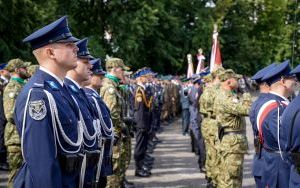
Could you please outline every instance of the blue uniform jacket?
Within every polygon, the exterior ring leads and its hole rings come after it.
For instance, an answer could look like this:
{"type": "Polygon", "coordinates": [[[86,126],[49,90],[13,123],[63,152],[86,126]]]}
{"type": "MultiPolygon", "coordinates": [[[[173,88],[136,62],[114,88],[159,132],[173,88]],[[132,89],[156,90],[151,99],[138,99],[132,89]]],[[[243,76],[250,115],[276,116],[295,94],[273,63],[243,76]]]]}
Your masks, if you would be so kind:
{"type": "Polygon", "coordinates": [[[300,96],[298,95],[289,105],[285,110],[282,116],[282,126],[286,129],[283,129],[284,137],[285,135],[286,145],[285,143],[283,150],[288,153],[286,154],[288,155],[291,162],[290,176],[289,187],[292,188],[296,188],[300,187],[300,176],[296,170],[294,165],[291,159],[290,153],[299,153],[300,151],[300,138],[299,134],[300,128],[299,121],[300,123],[300,96]]]}
{"type": "Polygon", "coordinates": [[[261,123],[258,122],[261,128],[263,136],[263,146],[265,151],[264,154],[264,169],[262,179],[264,186],[273,187],[284,187],[288,184],[289,180],[290,163],[288,161],[286,156],[284,152],[280,156],[279,149],[280,145],[281,151],[286,141],[284,138],[283,134],[283,127],[281,123],[281,116],[287,105],[285,99],[275,94],[270,93],[266,96],[267,100],[272,107],[268,108],[265,118],[261,119],[261,123]],[[278,141],[278,130],[279,132],[279,144],[278,141]],[[279,122],[279,131],[278,128],[278,120],[279,122]]]}
{"type": "MultiPolygon", "coordinates": [[[[264,103],[267,98],[266,96],[269,95],[265,93],[261,93],[255,102],[254,101],[252,105],[249,114],[249,118],[252,125],[253,135],[254,133],[254,138],[258,138],[259,136],[259,131],[257,127],[257,123],[256,123],[258,112],[260,108],[264,103]]],[[[257,153],[254,155],[252,172],[253,176],[262,176],[263,170],[263,153],[261,150],[261,154],[257,153]]]]}
{"type": "Polygon", "coordinates": [[[47,188],[76,187],[78,182],[78,173],[68,174],[61,169],[57,156],[61,154],[65,154],[69,152],[75,153],[79,153],[81,146],[71,145],[66,142],[62,137],[62,132],[59,128],[56,137],[55,135],[50,111],[49,102],[44,91],[43,90],[50,92],[53,96],[57,105],[58,117],[61,123],[63,132],[72,142],[76,142],[79,136],[77,127],[79,118],[77,106],[71,98],[66,88],[61,86],[57,80],[49,74],[41,70],[38,70],[24,87],[16,101],[14,118],[18,131],[21,136],[24,162],[14,180],[14,187],[41,188],[39,187],[47,188]],[[26,110],[25,118],[24,120],[25,106],[28,97],[28,104],[26,110]],[[31,95],[29,97],[29,90],[32,89],[31,95]],[[22,128],[24,130],[22,136],[22,128]]]}
{"type": "MultiPolygon", "coordinates": [[[[68,87],[70,92],[75,99],[77,103],[82,114],[85,125],[87,132],[84,133],[84,150],[91,151],[99,150],[98,149],[98,135],[97,130],[94,124],[94,123],[97,119],[97,117],[95,113],[95,109],[89,101],[83,89],[79,88],[78,87],[73,81],[67,78],[66,77],[65,82],[65,83],[68,87]],[[88,138],[87,134],[89,134],[89,136],[94,136],[95,134],[95,138],[88,138]]],[[[96,166],[94,166],[88,165],[86,168],[84,182],[84,187],[91,187],[92,183],[95,179],[96,171],[96,166]]]]}
{"type": "Polygon", "coordinates": [[[95,102],[97,101],[98,105],[100,108],[101,114],[103,118],[104,122],[105,123],[101,123],[101,131],[102,137],[105,141],[104,146],[104,151],[102,164],[101,171],[101,176],[108,176],[113,174],[112,157],[112,148],[111,148],[113,140],[113,136],[112,131],[108,131],[109,129],[113,130],[112,127],[111,119],[110,115],[110,111],[109,109],[103,101],[98,93],[92,89],[88,88],[84,88],[84,90],[89,100],[94,107],[96,109],[97,109],[96,104],[95,102]],[[103,126],[107,126],[106,128],[103,126]],[[102,124],[106,123],[105,124],[105,125],[102,124]]]}

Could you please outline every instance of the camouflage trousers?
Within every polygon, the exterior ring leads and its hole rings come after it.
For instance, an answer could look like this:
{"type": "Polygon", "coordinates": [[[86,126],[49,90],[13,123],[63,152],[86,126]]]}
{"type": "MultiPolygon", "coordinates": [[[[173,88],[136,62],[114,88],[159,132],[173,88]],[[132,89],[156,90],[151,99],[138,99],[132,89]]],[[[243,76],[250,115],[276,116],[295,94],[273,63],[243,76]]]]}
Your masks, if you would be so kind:
{"type": "Polygon", "coordinates": [[[7,147],[7,160],[9,165],[10,171],[8,182],[8,187],[12,187],[13,179],[15,176],[18,170],[22,164],[23,159],[21,149],[21,143],[20,138],[15,125],[10,122],[8,122],[5,127],[4,139],[6,147],[7,147]]]}
{"type": "Polygon", "coordinates": [[[120,162],[121,168],[121,172],[120,181],[121,179],[122,183],[126,176],[126,171],[128,168],[130,163],[131,157],[131,137],[129,136],[122,138],[121,151],[121,164],[120,162]]]}
{"type": "Polygon", "coordinates": [[[15,145],[17,146],[7,146],[7,150],[8,162],[10,170],[9,176],[8,179],[8,188],[12,188],[13,186],[13,180],[16,175],[16,174],[18,170],[21,166],[23,161],[21,149],[21,146],[19,145],[15,145]]]}
{"type": "Polygon", "coordinates": [[[217,143],[217,123],[215,120],[208,118],[204,118],[202,122],[201,132],[202,132],[204,138],[206,151],[206,158],[205,167],[207,171],[206,174],[207,177],[212,179],[213,183],[217,184],[216,183],[217,171],[218,164],[217,147],[216,149],[217,143]]]}
{"type": "Polygon", "coordinates": [[[113,154],[112,158],[113,166],[113,175],[109,176],[107,176],[107,184],[106,188],[121,188],[121,178],[120,180],[121,174],[121,141],[117,141],[119,142],[114,146],[113,147],[113,154]]]}
{"type": "Polygon", "coordinates": [[[220,141],[219,151],[220,157],[219,172],[217,182],[217,187],[224,188],[238,188],[242,187],[243,171],[244,154],[247,152],[248,147],[246,137],[242,135],[227,135],[229,136],[224,136],[221,142],[220,141]]]}

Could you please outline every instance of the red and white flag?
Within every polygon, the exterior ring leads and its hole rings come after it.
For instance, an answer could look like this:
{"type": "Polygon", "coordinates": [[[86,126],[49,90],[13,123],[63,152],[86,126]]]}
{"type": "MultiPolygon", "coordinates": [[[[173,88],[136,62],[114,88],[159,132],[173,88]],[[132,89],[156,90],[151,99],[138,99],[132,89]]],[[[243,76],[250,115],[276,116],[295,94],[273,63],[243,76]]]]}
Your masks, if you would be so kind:
{"type": "Polygon", "coordinates": [[[218,38],[218,34],[216,24],[215,27],[213,35],[213,43],[211,52],[210,65],[210,72],[212,72],[217,68],[222,66],[221,54],[218,38]]]}

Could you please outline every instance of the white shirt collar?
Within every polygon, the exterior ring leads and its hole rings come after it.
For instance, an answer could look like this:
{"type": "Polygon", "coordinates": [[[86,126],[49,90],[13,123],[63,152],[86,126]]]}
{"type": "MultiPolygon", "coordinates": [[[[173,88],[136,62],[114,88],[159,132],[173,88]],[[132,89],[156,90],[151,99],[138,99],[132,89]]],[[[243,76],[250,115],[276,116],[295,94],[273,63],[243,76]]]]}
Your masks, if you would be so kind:
{"type": "Polygon", "coordinates": [[[272,94],[273,94],[282,98],[282,100],[283,98],[285,102],[290,103],[290,101],[285,97],[273,91],[268,92],[272,94]]]}
{"type": "Polygon", "coordinates": [[[71,78],[67,76],[66,77],[66,78],[73,82],[80,90],[82,88],[76,81],[71,78]]]}
{"type": "Polygon", "coordinates": [[[63,80],[62,80],[56,75],[44,67],[40,66],[39,69],[44,72],[50,75],[56,79],[61,85],[62,87],[64,83],[63,80]]]}

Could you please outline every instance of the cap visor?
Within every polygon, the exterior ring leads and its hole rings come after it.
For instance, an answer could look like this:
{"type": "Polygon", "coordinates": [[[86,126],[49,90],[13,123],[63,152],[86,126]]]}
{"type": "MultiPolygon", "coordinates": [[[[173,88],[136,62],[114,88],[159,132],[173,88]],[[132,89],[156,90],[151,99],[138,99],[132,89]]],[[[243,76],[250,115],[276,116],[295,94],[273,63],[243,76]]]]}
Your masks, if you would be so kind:
{"type": "Polygon", "coordinates": [[[93,74],[98,75],[105,75],[107,73],[104,71],[96,71],[94,72],[93,73],[93,74]]]}
{"type": "Polygon", "coordinates": [[[126,71],[129,71],[130,69],[130,67],[124,66],[123,65],[123,69],[126,71]]]}
{"type": "Polygon", "coordinates": [[[76,56],[79,58],[91,60],[96,59],[94,57],[90,55],[85,55],[87,56],[76,56]]]}
{"type": "Polygon", "coordinates": [[[124,74],[126,76],[128,76],[132,74],[134,72],[130,71],[125,71],[124,74]]]}
{"type": "Polygon", "coordinates": [[[239,74],[235,74],[235,78],[239,79],[243,78],[243,76],[239,74]]]}
{"type": "Polygon", "coordinates": [[[71,36],[72,37],[68,37],[68,38],[57,41],[59,43],[70,43],[68,42],[74,43],[79,41],[79,39],[75,37],[71,36]]]}

